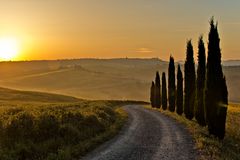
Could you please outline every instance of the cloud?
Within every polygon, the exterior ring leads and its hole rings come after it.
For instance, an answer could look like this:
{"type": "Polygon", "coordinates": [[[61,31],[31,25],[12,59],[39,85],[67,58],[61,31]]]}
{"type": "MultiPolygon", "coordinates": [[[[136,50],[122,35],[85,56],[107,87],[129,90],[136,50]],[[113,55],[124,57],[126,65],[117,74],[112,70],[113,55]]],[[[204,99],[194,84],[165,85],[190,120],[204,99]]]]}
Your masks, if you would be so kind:
{"type": "Polygon", "coordinates": [[[189,28],[178,28],[180,29],[176,29],[175,32],[195,32],[196,30],[197,29],[189,28]]]}
{"type": "Polygon", "coordinates": [[[138,53],[152,53],[154,51],[148,48],[140,48],[135,51],[138,53]]]}

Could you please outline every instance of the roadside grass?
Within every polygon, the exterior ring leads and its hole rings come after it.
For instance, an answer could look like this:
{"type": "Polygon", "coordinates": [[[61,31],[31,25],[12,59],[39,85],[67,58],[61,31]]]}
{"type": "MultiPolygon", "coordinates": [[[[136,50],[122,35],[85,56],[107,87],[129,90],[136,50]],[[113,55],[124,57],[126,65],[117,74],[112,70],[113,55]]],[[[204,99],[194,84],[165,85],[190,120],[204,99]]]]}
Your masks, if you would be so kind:
{"type": "MultiPolygon", "coordinates": [[[[196,120],[189,121],[189,120],[184,117],[184,115],[180,116],[176,113],[172,113],[168,111],[164,111],[161,109],[155,109],[168,116],[173,118],[174,119],[178,122],[185,125],[193,137],[195,142],[196,148],[198,150],[199,154],[198,160],[240,160],[240,104],[231,104],[228,106],[228,110],[226,126],[226,134],[224,140],[220,140],[208,134],[207,127],[202,127],[197,124],[196,120]]],[[[149,106],[147,106],[147,108],[152,108],[149,106]]]]}
{"type": "Polygon", "coordinates": [[[123,109],[119,108],[124,105],[133,104],[146,104],[145,102],[129,101],[99,100],[94,101],[79,99],[72,97],[54,94],[24,91],[12,90],[4,88],[0,88],[0,160],[71,160],[79,159],[88,152],[92,150],[100,144],[116,135],[127,119],[127,114],[123,109]]]}
{"type": "Polygon", "coordinates": [[[59,160],[78,159],[101,143],[111,138],[117,134],[127,118],[127,114],[122,109],[118,107],[124,104],[126,102],[90,101],[82,100],[82,102],[58,104],[32,104],[19,103],[14,106],[13,104],[9,107],[6,103],[5,105],[1,104],[0,111],[0,159],[3,160],[30,159],[30,160],[37,159],[59,160]]]}

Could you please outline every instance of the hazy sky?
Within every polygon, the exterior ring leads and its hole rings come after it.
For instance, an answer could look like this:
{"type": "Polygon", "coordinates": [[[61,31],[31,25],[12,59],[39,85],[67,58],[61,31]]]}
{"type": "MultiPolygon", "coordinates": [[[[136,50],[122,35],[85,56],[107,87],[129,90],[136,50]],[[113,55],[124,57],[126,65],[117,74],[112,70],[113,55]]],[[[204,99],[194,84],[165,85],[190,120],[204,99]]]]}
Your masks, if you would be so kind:
{"type": "Polygon", "coordinates": [[[0,0],[0,37],[12,36],[17,38],[21,43],[21,54],[17,59],[54,59],[71,58],[94,57],[101,58],[124,57],[158,57],[162,59],[168,60],[170,54],[174,55],[175,59],[180,60],[184,59],[185,55],[186,41],[191,38],[194,44],[195,54],[199,35],[203,34],[207,45],[207,35],[209,28],[208,21],[212,15],[218,20],[221,39],[221,46],[224,59],[240,59],[240,0],[0,0]]]}

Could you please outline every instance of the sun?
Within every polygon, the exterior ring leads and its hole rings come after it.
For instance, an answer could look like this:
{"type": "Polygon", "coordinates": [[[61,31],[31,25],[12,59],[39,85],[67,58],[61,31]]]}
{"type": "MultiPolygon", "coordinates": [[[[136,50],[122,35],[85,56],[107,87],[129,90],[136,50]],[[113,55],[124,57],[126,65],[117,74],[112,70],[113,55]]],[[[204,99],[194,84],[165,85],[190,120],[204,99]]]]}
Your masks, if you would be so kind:
{"type": "Polygon", "coordinates": [[[0,38],[0,60],[2,60],[6,61],[15,59],[17,55],[19,52],[19,43],[16,38],[0,38]]]}

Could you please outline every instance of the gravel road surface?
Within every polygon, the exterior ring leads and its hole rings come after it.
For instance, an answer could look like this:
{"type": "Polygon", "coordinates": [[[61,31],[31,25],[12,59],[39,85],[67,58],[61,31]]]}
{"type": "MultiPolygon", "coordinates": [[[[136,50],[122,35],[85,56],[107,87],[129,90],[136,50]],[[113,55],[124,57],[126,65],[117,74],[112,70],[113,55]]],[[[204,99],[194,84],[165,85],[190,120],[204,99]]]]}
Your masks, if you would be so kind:
{"type": "Polygon", "coordinates": [[[86,160],[192,160],[196,159],[196,155],[197,155],[192,138],[183,125],[178,123],[172,119],[164,115],[157,111],[151,110],[146,109],[141,106],[135,105],[127,105],[129,106],[122,107],[129,113],[129,118],[127,123],[116,137],[102,145],[81,159],[86,160]]]}

